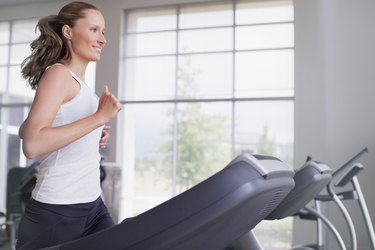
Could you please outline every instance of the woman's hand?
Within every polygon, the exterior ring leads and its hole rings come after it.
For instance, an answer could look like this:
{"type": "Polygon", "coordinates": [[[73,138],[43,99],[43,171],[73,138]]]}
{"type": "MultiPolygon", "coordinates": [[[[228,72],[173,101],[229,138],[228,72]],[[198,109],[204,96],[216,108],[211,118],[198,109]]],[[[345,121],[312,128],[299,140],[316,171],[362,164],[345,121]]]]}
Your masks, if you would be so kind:
{"type": "Polygon", "coordinates": [[[109,132],[110,126],[105,125],[103,128],[101,136],[99,143],[99,147],[102,149],[106,147],[107,141],[109,137],[110,136],[108,130],[109,132]]]}
{"type": "Polygon", "coordinates": [[[121,109],[121,105],[119,101],[114,95],[109,92],[108,87],[107,85],[106,85],[100,97],[99,102],[97,113],[98,115],[99,113],[104,120],[104,123],[108,123],[121,109]]]}

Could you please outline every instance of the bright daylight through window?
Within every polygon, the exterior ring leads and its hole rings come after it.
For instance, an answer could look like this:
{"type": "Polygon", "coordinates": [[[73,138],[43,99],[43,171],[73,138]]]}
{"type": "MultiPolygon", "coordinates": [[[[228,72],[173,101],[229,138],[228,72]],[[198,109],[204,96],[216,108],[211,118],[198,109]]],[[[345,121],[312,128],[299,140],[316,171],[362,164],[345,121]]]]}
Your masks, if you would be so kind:
{"type": "MultiPolygon", "coordinates": [[[[136,215],[182,192],[223,168],[233,157],[242,152],[263,153],[278,157],[292,167],[293,163],[294,101],[294,10],[292,1],[226,1],[203,4],[189,4],[152,8],[127,10],[122,51],[120,97],[125,105],[120,120],[118,155],[122,155],[119,164],[123,166],[121,213],[122,218],[136,215]]],[[[289,247],[291,236],[292,221],[285,220],[271,224],[263,223],[257,230],[266,230],[271,239],[263,239],[266,246],[289,247]]]]}

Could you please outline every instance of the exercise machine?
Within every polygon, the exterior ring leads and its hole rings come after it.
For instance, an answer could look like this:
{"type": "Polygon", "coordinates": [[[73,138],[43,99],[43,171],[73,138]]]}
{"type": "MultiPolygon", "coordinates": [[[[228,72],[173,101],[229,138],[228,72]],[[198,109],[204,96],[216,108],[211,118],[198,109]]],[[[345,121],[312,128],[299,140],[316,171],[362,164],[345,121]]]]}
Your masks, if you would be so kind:
{"type": "MultiPolygon", "coordinates": [[[[303,166],[296,171],[294,176],[295,186],[291,192],[286,197],[269,215],[264,218],[267,220],[273,220],[286,218],[286,217],[295,215],[311,201],[325,188],[332,178],[332,170],[327,165],[310,160],[308,160],[303,166]]],[[[250,231],[240,239],[229,246],[226,250],[262,250],[263,248],[257,239],[253,231],[250,231]]],[[[301,246],[294,249],[305,250],[313,249],[308,246],[301,246]]]]}
{"type": "Polygon", "coordinates": [[[36,180],[35,174],[36,170],[35,168],[38,164],[38,162],[34,162],[34,163],[27,167],[23,167],[15,166],[10,168],[7,174],[6,201],[6,212],[0,212],[0,217],[5,217],[5,222],[0,226],[1,234],[3,239],[1,244],[9,243],[11,249],[14,250],[15,248],[16,237],[16,233],[18,229],[18,225],[25,208],[26,203],[27,203],[31,196],[31,192],[35,184],[36,180]]]}
{"type": "MultiPolygon", "coordinates": [[[[322,214],[320,207],[320,202],[334,201],[337,205],[339,210],[347,223],[350,235],[351,243],[350,250],[357,250],[357,242],[355,230],[352,220],[342,201],[347,200],[357,200],[359,204],[365,223],[371,245],[371,249],[375,249],[374,242],[375,242],[374,231],[371,220],[364,197],[357,178],[358,173],[363,170],[363,165],[357,161],[363,154],[368,152],[367,147],[362,150],[334,172],[326,165],[320,162],[314,161],[309,157],[305,164],[300,169],[296,171],[294,178],[295,182],[295,187],[280,204],[265,218],[266,220],[281,219],[290,216],[298,216],[303,219],[315,220],[317,223],[317,242],[313,244],[296,246],[292,250],[322,250],[326,249],[323,238],[323,223],[333,235],[337,241],[339,249],[343,250],[347,249],[343,240],[335,226],[331,223],[329,219],[322,214]],[[350,182],[353,189],[338,193],[334,189],[347,186],[350,182]],[[327,188],[327,194],[321,194],[324,188],[327,188]],[[313,200],[314,202],[314,207],[307,204],[313,200]]],[[[263,249],[252,230],[239,240],[231,245],[227,250],[261,250],[263,249]]]]}
{"type": "MultiPolygon", "coordinates": [[[[334,202],[345,219],[349,231],[350,241],[350,250],[357,250],[357,239],[354,224],[350,215],[343,202],[344,201],[352,200],[357,201],[363,217],[368,235],[371,249],[375,250],[375,238],[373,225],[363,193],[357,177],[360,172],[364,170],[364,166],[357,160],[366,153],[368,153],[368,149],[364,148],[335,171],[332,176],[332,179],[327,186],[327,194],[320,194],[315,198],[315,202],[318,214],[317,215],[321,214],[320,211],[320,203],[325,202],[334,202]],[[340,188],[346,189],[342,192],[336,192],[340,188]],[[349,183],[351,185],[348,189],[349,183]]],[[[312,219],[317,220],[318,245],[323,247],[323,230],[321,222],[322,218],[318,216],[312,219]]],[[[325,249],[322,247],[320,248],[315,248],[320,250],[325,249]]]]}
{"type": "MultiPolygon", "coordinates": [[[[327,193],[320,192],[313,198],[313,206],[305,206],[296,213],[295,216],[299,216],[301,219],[312,220],[316,222],[316,232],[317,238],[316,243],[306,245],[302,245],[292,248],[295,250],[303,250],[307,249],[322,250],[327,249],[323,235],[324,224],[327,230],[333,235],[338,245],[338,249],[346,250],[347,248],[338,230],[326,216],[324,216],[321,210],[321,202],[335,202],[338,208],[347,224],[349,232],[351,245],[349,249],[353,250],[357,250],[357,240],[354,225],[349,213],[343,203],[344,200],[357,200],[361,209],[371,244],[371,249],[374,249],[374,231],[371,220],[363,194],[358,181],[357,176],[363,169],[363,165],[357,161],[363,154],[368,152],[368,148],[365,148],[358,153],[334,172],[333,171],[332,176],[326,186],[327,193]],[[352,189],[347,189],[343,192],[337,193],[337,188],[343,188],[352,183],[352,189]]],[[[313,161],[310,156],[305,164],[310,164],[329,167],[320,162],[313,161]]],[[[287,198],[283,201],[288,204],[287,198]]],[[[296,181],[296,187],[300,186],[296,181]]],[[[277,213],[278,208],[273,212],[277,213]]],[[[280,218],[288,214],[283,214],[280,218]]]]}
{"type": "Polygon", "coordinates": [[[294,172],[280,160],[272,156],[241,154],[230,162],[225,168],[188,190],[157,206],[135,217],[128,219],[113,227],[80,239],[43,249],[44,250],[80,250],[84,249],[97,250],[107,249],[116,250],[164,250],[168,249],[179,250],[205,250],[212,249],[219,250],[225,248],[255,227],[258,223],[271,213],[294,187],[294,172]]]}

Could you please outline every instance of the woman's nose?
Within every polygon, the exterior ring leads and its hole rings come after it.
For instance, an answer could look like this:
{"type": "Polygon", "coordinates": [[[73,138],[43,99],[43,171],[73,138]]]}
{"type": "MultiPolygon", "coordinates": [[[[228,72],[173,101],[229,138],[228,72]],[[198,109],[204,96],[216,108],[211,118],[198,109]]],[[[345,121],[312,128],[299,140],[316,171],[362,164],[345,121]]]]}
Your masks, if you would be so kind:
{"type": "Polygon", "coordinates": [[[101,34],[98,40],[98,42],[104,46],[106,43],[107,42],[104,34],[101,34]]]}

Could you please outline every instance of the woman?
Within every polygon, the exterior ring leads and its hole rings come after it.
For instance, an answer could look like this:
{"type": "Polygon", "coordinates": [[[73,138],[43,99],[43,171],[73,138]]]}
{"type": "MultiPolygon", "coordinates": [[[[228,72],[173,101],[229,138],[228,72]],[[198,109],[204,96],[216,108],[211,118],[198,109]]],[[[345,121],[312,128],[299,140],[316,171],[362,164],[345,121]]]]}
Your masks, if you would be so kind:
{"type": "Polygon", "coordinates": [[[28,116],[19,129],[19,135],[23,142],[23,151],[27,158],[38,158],[40,164],[38,168],[37,183],[32,193],[32,199],[27,205],[19,227],[17,249],[25,249],[29,250],[47,247],[94,233],[114,225],[112,220],[101,198],[99,165],[100,161],[99,147],[105,147],[108,134],[105,126],[118,112],[121,108],[119,101],[111,94],[106,85],[99,99],[95,94],[84,82],[86,68],[89,62],[99,60],[106,41],[104,34],[105,22],[101,12],[93,5],[82,2],[73,2],[63,7],[58,14],[42,18],[37,25],[41,35],[31,44],[32,54],[22,63],[22,73],[36,93],[28,116]]]}

